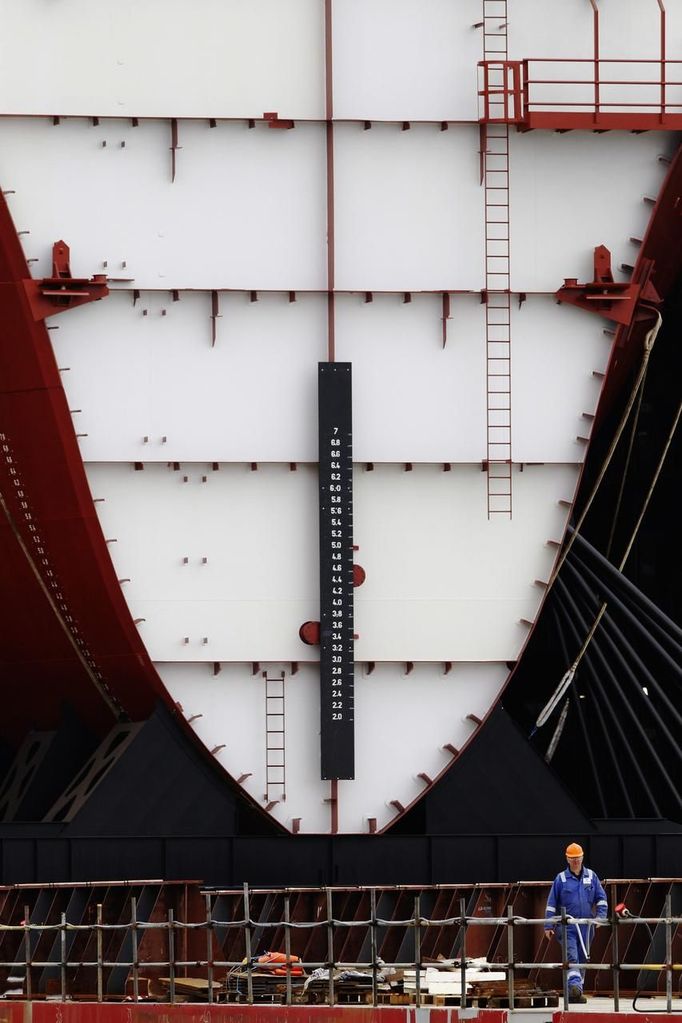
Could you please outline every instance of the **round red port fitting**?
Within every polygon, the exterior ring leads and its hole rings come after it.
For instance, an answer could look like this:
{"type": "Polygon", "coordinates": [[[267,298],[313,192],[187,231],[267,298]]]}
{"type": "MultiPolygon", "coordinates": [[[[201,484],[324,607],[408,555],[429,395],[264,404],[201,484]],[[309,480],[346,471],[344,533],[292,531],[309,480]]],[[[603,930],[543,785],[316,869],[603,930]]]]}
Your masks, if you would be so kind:
{"type": "Polygon", "coordinates": [[[357,587],[363,584],[366,578],[366,573],[363,567],[357,564],[353,564],[353,586],[357,587]]]}
{"type": "Polygon", "coordinates": [[[320,623],[316,621],[307,621],[299,628],[299,636],[302,641],[308,645],[319,645],[320,641],[320,623]]]}

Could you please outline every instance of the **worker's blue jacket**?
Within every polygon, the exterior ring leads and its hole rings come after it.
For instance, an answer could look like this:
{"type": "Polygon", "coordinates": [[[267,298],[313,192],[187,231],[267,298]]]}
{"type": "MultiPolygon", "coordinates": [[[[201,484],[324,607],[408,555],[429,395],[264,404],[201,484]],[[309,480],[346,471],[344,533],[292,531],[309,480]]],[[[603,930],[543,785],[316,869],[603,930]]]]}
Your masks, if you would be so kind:
{"type": "Polygon", "coordinates": [[[567,868],[556,876],[547,901],[545,930],[552,930],[557,926],[550,918],[561,916],[562,907],[566,909],[566,914],[575,918],[588,918],[594,916],[596,911],[596,918],[606,919],[608,905],[606,895],[598,877],[591,869],[583,867],[579,875],[575,875],[567,868]]]}

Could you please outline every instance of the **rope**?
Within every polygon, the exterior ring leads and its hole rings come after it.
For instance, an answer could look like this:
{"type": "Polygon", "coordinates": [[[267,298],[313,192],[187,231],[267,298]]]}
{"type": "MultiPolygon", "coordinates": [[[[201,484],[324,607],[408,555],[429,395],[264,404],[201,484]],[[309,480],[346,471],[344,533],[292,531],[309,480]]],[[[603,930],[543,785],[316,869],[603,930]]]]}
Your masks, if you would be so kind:
{"type": "Polygon", "coordinates": [[[550,578],[548,586],[551,587],[569,553],[577,533],[579,533],[612,459],[646,373],[651,352],[662,323],[662,317],[659,311],[654,309],[657,319],[654,325],[647,333],[644,340],[644,354],[640,369],[629,399],[599,474],[594,484],[590,495],[574,529],[573,535],[569,539],[558,561],[550,578]]]}
{"type": "Polygon", "coordinates": [[[634,528],[631,538],[622,559],[618,569],[621,573],[627,561],[642,521],[646,512],[662,469],[679,422],[682,411],[682,400],[678,405],[678,409],[657,467],[643,506],[634,528]]]}
{"type": "Polygon", "coordinates": [[[619,490],[612,518],[610,531],[604,555],[609,560],[613,543],[623,497],[627,475],[629,470],[641,409],[646,380],[646,369],[645,371],[639,392],[629,440],[625,463],[621,475],[619,490]]]}
{"type": "Polygon", "coordinates": [[[560,717],[544,758],[546,763],[550,763],[557,748],[567,719],[569,707],[569,698],[567,697],[564,703],[560,717]]]}
{"type": "MultiPolygon", "coordinates": [[[[645,337],[643,358],[639,373],[617,431],[587,502],[551,577],[550,585],[554,582],[578,534],[610,463],[635,401],[639,392],[639,400],[628,453],[625,472],[629,463],[637,420],[639,413],[650,354],[662,323],[662,316],[656,310],[657,320],[645,337]]],[[[554,692],[537,717],[535,725],[530,734],[530,738],[543,726],[552,714],[572,683],[579,665],[609,604],[604,601],[575,660],[563,676],[554,692]]],[[[682,402],[680,402],[674,421],[625,552],[618,567],[619,572],[623,571],[659,478],[682,413],[682,402]]],[[[551,760],[562,733],[568,708],[567,701],[545,757],[547,762],[551,760]]],[[[623,490],[621,485],[616,512],[620,506],[623,490]]],[[[613,533],[613,528],[608,544],[610,549],[613,533]]]]}

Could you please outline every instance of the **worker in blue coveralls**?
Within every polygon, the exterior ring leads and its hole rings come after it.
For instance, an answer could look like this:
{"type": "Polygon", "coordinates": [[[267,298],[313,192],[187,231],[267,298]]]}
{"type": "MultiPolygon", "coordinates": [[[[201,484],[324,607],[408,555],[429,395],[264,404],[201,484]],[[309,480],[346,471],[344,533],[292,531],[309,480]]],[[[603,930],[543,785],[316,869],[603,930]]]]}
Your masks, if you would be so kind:
{"type": "MultiPolygon", "coordinates": [[[[606,895],[598,876],[590,869],[583,866],[583,849],[578,843],[570,843],[566,849],[567,868],[556,876],[547,901],[546,912],[545,937],[549,939],[554,935],[556,924],[552,918],[560,917],[563,907],[567,916],[577,919],[595,917],[596,922],[606,922],[608,905],[606,895]]],[[[588,959],[592,928],[591,924],[568,924],[567,929],[568,993],[570,1002],[585,1003],[586,999],[583,994],[583,985],[585,970],[579,967],[588,959]]]]}

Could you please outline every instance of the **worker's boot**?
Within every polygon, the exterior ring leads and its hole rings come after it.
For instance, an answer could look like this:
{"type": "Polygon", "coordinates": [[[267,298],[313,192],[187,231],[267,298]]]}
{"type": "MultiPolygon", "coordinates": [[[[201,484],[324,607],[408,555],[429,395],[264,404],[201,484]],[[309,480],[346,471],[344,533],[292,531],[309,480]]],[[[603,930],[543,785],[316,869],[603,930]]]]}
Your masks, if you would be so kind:
{"type": "Polygon", "coordinates": [[[570,985],[568,991],[568,999],[570,1003],[586,1004],[587,1000],[583,994],[581,988],[577,985],[570,985]]]}

